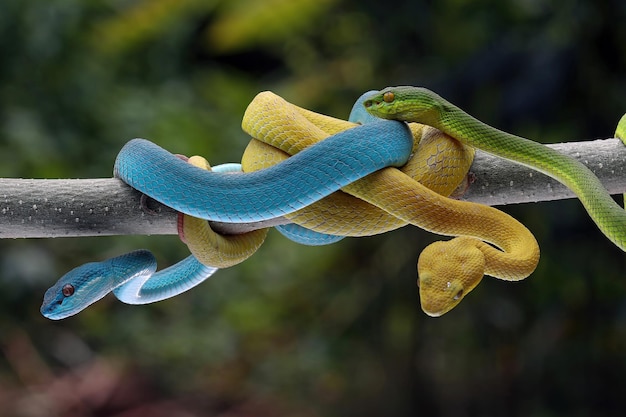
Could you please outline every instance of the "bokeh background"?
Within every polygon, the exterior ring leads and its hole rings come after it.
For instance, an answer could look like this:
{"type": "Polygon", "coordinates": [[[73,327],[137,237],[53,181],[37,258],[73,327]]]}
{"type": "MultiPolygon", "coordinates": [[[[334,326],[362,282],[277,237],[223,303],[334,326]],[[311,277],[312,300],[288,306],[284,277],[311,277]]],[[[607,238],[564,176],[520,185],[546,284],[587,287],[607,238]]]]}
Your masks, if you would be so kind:
{"type": "MultiPolygon", "coordinates": [[[[498,416],[621,415],[626,391],[626,256],[601,235],[576,200],[502,207],[534,231],[543,252],[537,272],[521,283],[507,283],[488,278],[453,311],[436,320],[421,313],[415,284],[417,255],[435,237],[412,226],[376,237],[345,240],[327,247],[300,247],[273,231],[260,251],[245,263],[219,272],[205,284],[174,299],[147,306],[126,306],[110,296],[74,318],[55,323],[39,316],[43,291],[71,267],[143,247],[153,250],[163,268],[188,255],[185,246],[173,235],[0,241],[0,416],[498,416]]],[[[258,91],[271,90],[306,108],[346,118],[355,98],[366,90],[401,84],[422,85],[432,89],[491,125],[546,143],[611,137],[617,122],[626,109],[626,5],[624,1],[474,0],[406,1],[348,0],[5,0],[0,3],[0,177],[72,178],[110,176],[115,154],[131,137],[145,137],[178,154],[203,154],[213,163],[238,161],[248,140],[238,127],[245,107],[258,91]]]]}

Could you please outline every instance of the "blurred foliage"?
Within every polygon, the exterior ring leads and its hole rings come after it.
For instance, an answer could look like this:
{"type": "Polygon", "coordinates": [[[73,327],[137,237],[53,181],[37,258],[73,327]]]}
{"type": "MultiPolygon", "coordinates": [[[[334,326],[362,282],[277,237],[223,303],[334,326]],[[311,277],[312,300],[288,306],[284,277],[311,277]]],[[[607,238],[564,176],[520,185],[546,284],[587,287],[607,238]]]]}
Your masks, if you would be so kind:
{"type": "MultiPolygon", "coordinates": [[[[543,251],[538,271],[520,284],[487,279],[456,309],[440,319],[427,318],[420,310],[415,285],[415,263],[421,249],[435,237],[411,227],[380,236],[346,240],[328,247],[299,247],[273,232],[253,259],[216,274],[209,282],[177,298],[148,306],[125,306],[110,296],[74,318],[56,323],[40,317],[38,308],[44,290],[72,266],[142,247],[152,249],[164,267],[186,256],[186,248],[174,236],[0,241],[0,416],[158,415],[177,416],[327,416],[620,415],[626,380],[626,257],[599,233],[576,200],[504,207],[534,231],[543,251]]],[[[492,125],[544,142],[608,138],[626,107],[626,9],[624,1],[460,0],[385,2],[370,0],[89,0],[10,0],[0,3],[0,177],[109,177],[116,152],[132,137],[146,137],[177,153],[205,155],[212,164],[238,160],[248,140],[239,127],[244,108],[257,92],[270,89],[301,106],[345,118],[354,100],[365,90],[400,84],[425,85],[492,125]]]]}

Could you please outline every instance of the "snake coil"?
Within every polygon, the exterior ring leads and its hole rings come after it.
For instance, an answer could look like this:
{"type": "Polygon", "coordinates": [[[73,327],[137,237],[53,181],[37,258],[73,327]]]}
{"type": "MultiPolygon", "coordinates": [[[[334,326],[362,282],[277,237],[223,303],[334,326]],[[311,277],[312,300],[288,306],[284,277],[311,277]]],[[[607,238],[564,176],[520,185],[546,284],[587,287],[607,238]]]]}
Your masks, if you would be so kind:
{"type": "MultiPolygon", "coordinates": [[[[430,91],[414,87],[395,87],[366,93],[355,102],[349,122],[318,114],[294,105],[269,92],[261,93],[251,102],[243,117],[242,128],[253,137],[239,164],[227,164],[211,168],[203,158],[193,157],[186,162],[147,140],[133,139],[118,154],[113,173],[139,191],[179,211],[179,233],[193,254],[172,267],[156,272],[156,259],[145,249],[99,262],[85,264],[70,271],[45,293],[41,314],[51,319],[61,319],[76,314],[111,291],[125,303],[142,304],[173,297],[203,282],[217,270],[237,264],[252,255],[264,241],[267,230],[258,230],[241,235],[223,236],[212,231],[206,220],[235,223],[261,221],[284,215],[293,223],[278,229],[286,236],[304,244],[328,244],[347,236],[365,236],[387,232],[409,224],[455,238],[426,247],[418,259],[418,282],[422,308],[430,316],[440,316],[455,307],[487,275],[507,280],[521,280],[532,274],[539,260],[539,246],[529,230],[507,214],[488,206],[448,198],[466,185],[466,176],[476,147],[552,175],[574,190],[602,231],[621,248],[626,251],[626,213],[613,202],[594,175],[579,164],[536,143],[500,131],[481,123],[430,91]]],[[[620,121],[618,132],[626,133],[626,116],[620,121]]]]}

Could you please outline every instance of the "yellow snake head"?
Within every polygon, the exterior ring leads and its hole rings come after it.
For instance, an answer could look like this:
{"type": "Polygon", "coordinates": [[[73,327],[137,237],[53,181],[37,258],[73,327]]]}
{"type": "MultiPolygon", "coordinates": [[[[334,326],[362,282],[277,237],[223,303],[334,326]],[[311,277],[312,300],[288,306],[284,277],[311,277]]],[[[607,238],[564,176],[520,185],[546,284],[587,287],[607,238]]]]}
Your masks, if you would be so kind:
{"type": "Polygon", "coordinates": [[[453,308],[472,290],[476,287],[483,277],[485,269],[485,261],[483,253],[474,245],[475,239],[467,237],[458,237],[448,241],[436,242],[423,249],[418,261],[418,284],[422,309],[427,314],[433,317],[441,316],[453,308]]]}
{"type": "Polygon", "coordinates": [[[377,93],[365,98],[363,104],[368,112],[373,115],[385,119],[392,119],[396,120],[417,122],[436,127],[441,118],[441,116],[445,111],[445,105],[446,101],[436,94],[429,90],[422,88],[403,86],[396,87],[388,87],[377,93]]]}

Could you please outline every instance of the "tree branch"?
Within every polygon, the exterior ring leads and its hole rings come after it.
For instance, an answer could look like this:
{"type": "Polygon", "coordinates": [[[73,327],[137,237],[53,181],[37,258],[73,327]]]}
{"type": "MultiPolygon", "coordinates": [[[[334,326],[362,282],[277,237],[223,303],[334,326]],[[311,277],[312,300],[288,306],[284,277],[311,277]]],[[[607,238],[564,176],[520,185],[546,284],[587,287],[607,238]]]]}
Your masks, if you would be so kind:
{"type": "MultiPolygon", "coordinates": [[[[493,206],[520,203],[560,200],[575,197],[573,192],[555,180],[543,174],[515,163],[478,151],[470,171],[475,174],[476,179],[461,199],[493,206]]],[[[626,146],[618,139],[611,138],[589,141],[554,144],[546,145],[580,161],[590,169],[601,181],[611,195],[626,193],[626,146]]]]}
{"type": "MultiPolygon", "coordinates": [[[[177,233],[177,212],[155,201],[148,199],[147,210],[142,207],[140,193],[115,178],[50,180],[46,179],[0,179],[0,238],[36,238],[123,235],[135,234],[148,235],[177,233]]],[[[461,199],[491,205],[495,205],[556,200],[575,197],[572,192],[549,177],[517,164],[478,151],[470,172],[475,179],[461,199]]],[[[600,179],[612,195],[626,192],[626,146],[617,139],[588,141],[548,145],[579,160],[590,168],[600,179]]],[[[288,223],[288,219],[278,218],[270,221],[245,224],[211,223],[215,230],[229,235],[265,227],[288,223]]]]}

